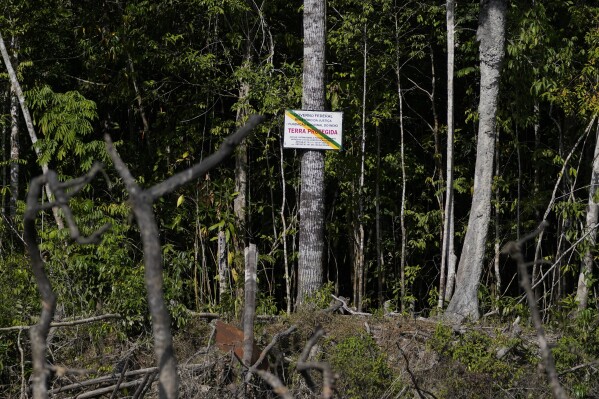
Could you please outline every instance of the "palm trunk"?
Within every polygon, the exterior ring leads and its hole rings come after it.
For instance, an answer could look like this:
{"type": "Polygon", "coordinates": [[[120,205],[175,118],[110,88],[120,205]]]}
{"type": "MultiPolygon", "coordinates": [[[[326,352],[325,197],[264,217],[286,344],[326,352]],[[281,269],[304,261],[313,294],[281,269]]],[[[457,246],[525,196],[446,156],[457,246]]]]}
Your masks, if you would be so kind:
{"type": "MultiPolygon", "coordinates": [[[[297,299],[297,305],[302,304],[305,298],[322,286],[323,278],[324,224],[324,152],[310,150],[303,153],[301,159],[301,183],[300,206],[299,249],[297,299]]],[[[324,80],[325,64],[325,27],[326,2],[322,0],[304,0],[304,63],[302,109],[307,110],[325,110],[324,80]]]]}

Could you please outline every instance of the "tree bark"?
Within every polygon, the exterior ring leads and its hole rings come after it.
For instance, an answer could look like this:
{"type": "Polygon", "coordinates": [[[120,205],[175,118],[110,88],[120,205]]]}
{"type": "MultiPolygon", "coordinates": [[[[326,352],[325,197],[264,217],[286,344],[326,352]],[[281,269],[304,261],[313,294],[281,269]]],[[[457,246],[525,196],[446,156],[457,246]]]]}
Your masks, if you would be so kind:
{"type": "MultiPolygon", "coordinates": [[[[324,223],[324,152],[310,150],[303,152],[301,160],[301,179],[299,245],[297,304],[300,305],[308,295],[321,287],[323,279],[324,223]]],[[[302,109],[307,110],[325,110],[324,80],[325,64],[325,49],[326,25],[325,20],[326,4],[324,0],[304,0],[304,63],[302,109]]]]}
{"type": "Polygon", "coordinates": [[[500,71],[504,56],[505,26],[507,4],[505,0],[481,0],[481,4],[477,36],[480,43],[480,83],[479,122],[473,196],[467,231],[457,273],[456,290],[448,306],[446,314],[448,318],[460,321],[468,317],[476,320],[480,317],[477,294],[482,271],[491,207],[491,191],[493,171],[495,124],[498,98],[500,71]]]}
{"type": "MultiPolygon", "coordinates": [[[[450,224],[453,218],[453,170],[454,118],[453,104],[454,96],[453,78],[454,72],[454,59],[455,39],[454,35],[455,27],[454,19],[455,5],[455,0],[448,0],[446,14],[447,28],[447,139],[446,162],[446,190],[445,203],[443,217],[443,235],[439,291],[438,308],[442,309],[447,296],[446,295],[450,290],[447,289],[447,278],[449,274],[448,261],[451,255],[450,248],[453,248],[453,235],[450,228],[450,224]]],[[[452,270],[452,274],[456,273],[452,270]]]]}
{"type": "Polygon", "coordinates": [[[356,280],[354,296],[354,304],[359,312],[362,310],[362,306],[364,291],[364,285],[365,273],[364,266],[365,262],[364,257],[365,235],[363,217],[364,219],[364,203],[363,196],[365,181],[365,162],[366,140],[366,109],[367,87],[367,64],[368,54],[366,30],[366,26],[364,26],[363,39],[364,39],[363,68],[363,84],[361,126],[360,159],[360,171],[357,196],[358,196],[358,207],[357,224],[354,232],[356,249],[354,260],[354,275],[356,280]]]}
{"type": "MultiPolygon", "coordinates": [[[[3,39],[0,33],[0,52],[8,72],[14,94],[16,94],[19,101],[27,129],[29,133],[34,150],[39,159],[40,155],[40,150],[35,145],[38,140],[37,137],[29,110],[26,104],[24,94],[18,81],[16,73],[12,66],[12,64],[3,39]]],[[[54,207],[53,210],[53,215],[59,229],[64,229],[64,223],[58,212],[58,208],[54,207]]],[[[52,201],[53,196],[50,188],[46,184],[45,191],[49,201],[52,201]]],[[[49,170],[48,165],[42,163],[41,167],[44,174],[46,174],[49,170]]]]}
{"type": "Polygon", "coordinates": [[[599,123],[596,132],[596,143],[594,151],[594,156],[592,164],[592,173],[589,191],[585,231],[587,235],[587,245],[582,263],[581,270],[579,276],[576,297],[578,304],[578,311],[586,309],[588,303],[589,289],[589,280],[593,274],[594,255],[594,249],[596,242],[596,226],[599,219],[599,205],[596,200],[599,188],[599,123]]]}
{"type": "Polygon", "coordinates": [[[10,191],[11,191],[9,199],[9,216],[11,220],[14,220],[16,213],[19,188],[19,155],[20,151],[19,142],[19,131],[18,114],[19,102],[16,93],[11,86],[10,95],[11,102],[10,111],[11,128],[10,131],[10,166],[9,170],[10,178],[10,191]]]}
{"type": "Polygon", "coordinates": [[[224,299],[226,295],[230,294],[229,285],[229,271],[227,255],[226,237],[224,231],[220,230],[218,233],[218,257],[217,255],[218,262],[219,284],[219,301],[222,305],[224,299]]]}

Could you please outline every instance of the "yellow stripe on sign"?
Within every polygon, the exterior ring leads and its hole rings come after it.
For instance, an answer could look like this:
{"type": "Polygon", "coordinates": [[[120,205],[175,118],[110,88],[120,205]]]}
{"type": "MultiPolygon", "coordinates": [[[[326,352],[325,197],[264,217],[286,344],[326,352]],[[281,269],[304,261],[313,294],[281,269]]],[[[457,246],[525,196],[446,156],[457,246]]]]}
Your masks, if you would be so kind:
{"type": "Polygon", "coordinates": [[[341,146],[333,139],[321,131],[316,127],[296,113],[291,110],[286,110],[286,115],[287,115],[301,126],[307,129],[311,133],[312,133],[326,144],[335,150],[339,150],[341,146]]]}

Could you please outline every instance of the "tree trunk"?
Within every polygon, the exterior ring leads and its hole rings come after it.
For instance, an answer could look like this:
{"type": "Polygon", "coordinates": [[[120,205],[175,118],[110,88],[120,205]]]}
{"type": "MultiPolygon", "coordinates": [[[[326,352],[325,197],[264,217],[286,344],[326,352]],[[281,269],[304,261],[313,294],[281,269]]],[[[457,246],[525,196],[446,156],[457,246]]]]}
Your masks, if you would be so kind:
{"type": "Polygon", "coordinates": [[[284,165],[284,158],[283,143],[281,138],[280,143],[280,160],[281,182],[282,195],[281,196],[281,207],[280,214],[282,225],[282,229],[281,238],[283,246],[284,274],[286,291],[286,310],[288,315],[292,312],[292,283],[290,270],[288,257],[287,236],[287,224],[285,215],[286,209],[286,183],[284,165]]]}
{"type": "Polygon", "coordinates": [[[592,276],[593,268],[594,249],[596,242],[596,230],[599,219],[599,205],[596,200],[599,188],[599,125],[598,123],[596,134],[596,143],[594,151],[594,156],[592,166],[592,173],[589,191],[588,203],[586,219],[585,233],[587,236],[587,245],[584,257],[582,263],[578,281],[578,285],[576,295],[576,300],[578,303],[578,311],[586,309],[588,302],[589,290],[590,286],[589,281],[592,276]]]}
{"type": "Polygon", "coordinates": [[[380,168],[381,154],[380,131],[377,126],[376,130],[377,148],[377,162],[375,188],[375,218],[376,240],[377,269],[378,297],[378,304],[381,309],[384,301],[383,297],[384,275],[383,271],[384,267],[384,259],[382,245],[381,216],[380,203],[380,168]]]}
{"type": "Polygon", "coordinates": [[[218,254],[217,258],[218,262],[219,286],[219,301],[222,305],[226,295],[230,294],[229,285],[229,272],[227,252],[226,239],[225,233],[222,229],[218,233],[218,249],[217,247],[218,254]]]}
{"type": "MultiPolygon", "coordinates": [[[[10,169],[9,167],[10,181],[9,216],[10,220],[14,220],[16,213],[19,188],[19,155],[20,151],[19,140],[19,100],[15,89],[11,85],[10,96],[11,105],[10,108],[10,119],[11,123],[10,136],[10,169]]],[[[17,54],[18,56],[18,43],[16,38],[13,38],[12,48],[13,50],[13,57],[12,61],[16,64],[18,63],[17,54]]]]}
{"type": "Polygon", "coordinates": [[[504,55],[506,0],[482,0],[479,19],[478,38],[480,42],[480,79],[479,126],[477,142],[477,153],[475,167],[474,190],[467,231],[457,273],[456,290],[447,308],[447,317],[461,321],[465,318],[479,319],[479,314],[477,294],[482,271],[491,207],[491,191],[493,171],[495,124],[498,98],[500,71],[504,55]]]}
{"type": "Polygon", "coordinates": [[[360,161],[360,171],[357,197],[358,195],[358,206],[357,225],[354,234],[357,247],[354,258],[355,266],[356,289],[354,295],[354,304],[358,311],[362,311],[362,306],[364,291],[364,286],[365,273],[364,266],[365,262],[364,257],[365,235],[364,228],[364,204],[363,196],[365,180],[365,161],[366,139],[366,108],[367,86],[367,64],[368,54],[366,30],[366,26],[364,26],[363,39],[364,39],[363,68],[363,84],[361,126],[360,161]]]}
{"type": "MultiPolygon", "coordinates": [[[[308,295],[321,287],[323,279],[322,268],[324,244],[324,152],[308,150],[302,154],[301,163],[300,225],[299,230],[299,249],[297,299],[297,303],[301,304],[308,295]]],[[[302,109],[307,110],[324,110],[325,106],[324,77],[325,67],[325,17],[326,9],[324,0],[304,0],[304,61],[302,109]]]]}
{"type": "Polygon", "coordinates": [[[446,295],[450,290],[447,289],[447,281],[446,277],[449,273],[447,265],[450,257],[450,241],[453,242],[453,235],[450,230],[450,222],[453,218],[453,149],[454,139],[453,135],[454,131],[453,90],[454,60],[455,39],[454,34],[454,20],[455,2],[452,0],[448,0],[446,14],[447,28],[447,139],[446,162],[446,193],[443,220],[442,250],[439,291],[438,306],[439,310],[443,308],[446,295]]]}
{"type": "MultiPolygon", "coordinates": [[[[39,159],[40,155],[40,150],[35,145],[38,139],[35,131],[32,119],[25,101],[25,98],[17,78],[17,76],[14,70],[2,36],[0,34],[0,50],[4,62],[8,72],[12,87],[18,98],[26,125],[31,139],[34,150],[39,159]]],[[[53,207],[53,215],[59,229],[64,229],[64,224],[60,216],[56,207],[53,207]]],[[[50,202],[53,197],[50,188],[46,184],[45,191],[50,202]]],[[[43,173],[48,173],[48,167],[45,163],[41,165],[43,173]]]]}

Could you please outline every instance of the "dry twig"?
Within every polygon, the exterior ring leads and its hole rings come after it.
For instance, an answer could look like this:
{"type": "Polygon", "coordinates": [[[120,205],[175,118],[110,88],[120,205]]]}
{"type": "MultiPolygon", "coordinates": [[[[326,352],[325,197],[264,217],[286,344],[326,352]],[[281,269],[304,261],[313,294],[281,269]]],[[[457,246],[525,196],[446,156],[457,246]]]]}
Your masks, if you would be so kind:
{"type": "Polygon", "coordinates": [[[528,272],[522,251],[522,245],[540,234],[548,226],[548,222],[544,220],[535,231],[527,235],[518,241],[512,241],[507,243],[502,250],[502,253],[507,254],[517,262],[520,279],[520,284],[525,291],[528,303],[531,313],[532,320],[536,330],[539,345],[543,361],[547,374],[554,398],[559,399],[566,399],[567,395],[560,384],[553,359],[545,334],[540,313],[537,306],[535,295],[531,286],[528,272]]]}

